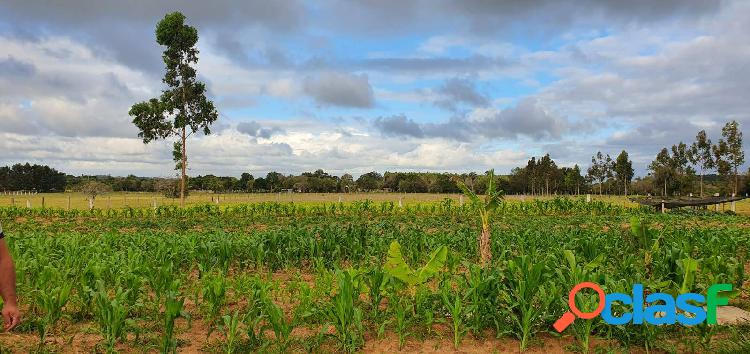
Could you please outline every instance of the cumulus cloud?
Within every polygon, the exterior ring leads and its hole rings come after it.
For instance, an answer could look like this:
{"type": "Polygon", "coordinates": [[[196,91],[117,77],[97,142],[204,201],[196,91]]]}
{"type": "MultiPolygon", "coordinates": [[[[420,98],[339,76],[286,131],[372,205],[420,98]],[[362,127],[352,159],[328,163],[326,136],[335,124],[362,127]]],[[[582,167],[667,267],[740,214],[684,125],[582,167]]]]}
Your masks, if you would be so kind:
{"type": "Polygon", "coordinates": [[[137,72],[116,63],[96,59],[88,48],[66,38],[54,37],[39,41],[29,42],[0,36],[0,57],[8,58],[0,61],[0,117],[4,124],[3,130],[10,132],[59,135],[68,137],[83,136],[107,136],[116,137],[135,136],[137,132],[127,113],[131,104],[151,90],[137,72]]]}
{"type": "Polygon", "coordinates": [[[366,74],[354,74],[330,71],[326,71],[314,76],[307,78],[304,83],[304,91],[314,99],[319,105],[329,105],[345,107],[364,108],[373,106],[374,102],[373,90],[366,74]]]}
{"type": "Polygon", "coordinates": [[[296,172],[322,167],[335,171],[358,173],[376,169],[483,169],[510,165],[530,154],[554,153],[565,164],[588,161],[597,149],[614,154],[625,148],[641,167],[663,146],[693,139],[696,131],[705,128],[715,140],[725,120],[736,119],[745,130],[750,124],[745,93],[750,91],[748,3],[742,1],[554,0],[474,2],[448,0],[424,1],[323,1],[312,7],[298,0],[194,3],[137,1],[126,3],[71,1],[61,4],[11,0],[0,3],[0,137],[6,163],[21,161],[49,162],[74,172],[172,174],[169,142],[142,146],[127,111],[133,103],[159,95],[164,67],[153,33],[155,23],[167,12],[180,8],[201,33],[199,73],[222,115],[213,135],[191,140],[191,173],[232,173],[274,170],[296,172]],[[418,43],[393,40],[418,37],[418,43]],[[251,121],[244,117],[274,117],[251,121]],[[356,118],[347,109],[357,108],[356,118]]]}
{"type": "Polygon", "coordinates": [[[472,124],[477,127],[478,133],[488,137],[516,138],[520,136],[526,136],[536,140],[553,138],[560,138],[562,134],[568,132],[572,125],[569,121],[551,113],[540,104],[538,100],[531,98],[521,100],[516,106],[500,110],[494,109],[479,109],[474,111],[469,118],[472,124]]]}
{"type": "Polygon", "coordinates": [[[478,108],[473,110],[466,116],[456,116],[447,121],[438,123],[418,123],[402,115],[376,118],[373,122],[373,126],[383,134],[389,136],[399,136],[444,138],[462,141],[483,137],[489,139],[509,139],[514,140],[526,137],[534,140],[549,139],[559,139],[573,128],[585,128],[581,124],[567,120],[552,113],[543,107],[537,99],[533,98],[522,99],[517,105],[503,109],[491,108],[478,108]]]}
{"type": "Polygon", "coordinates": [[[379,117],[375,119],[373,123],[375,127],[384,134],[390,136],[409,136],[419,138],[423,137],[424,133],[421,125],[402,114],[388,117],[379,117]]]}
{"type": "Polygon", "coordinates": [[[438,88],[437,92],[439,96],[435,103],[439,106],[455,112],[459,106],[466,105],[470,107],[479,107],[486,106],[490,103],[488,97],[478,91],[474,82],[467,78],[452,78],[445,81],[443,85],[438,88]]]}
{"type": "Polygon", "coordinates": [[[264,127],[256,121],[252,121],[248,122],[242,122],[237,125],[237,130],[242,133],[246,134],[252,137],[255,137],[267,139],[271,138],[274,134],[284,134],[285,130],[277,126],[264,127]]]}

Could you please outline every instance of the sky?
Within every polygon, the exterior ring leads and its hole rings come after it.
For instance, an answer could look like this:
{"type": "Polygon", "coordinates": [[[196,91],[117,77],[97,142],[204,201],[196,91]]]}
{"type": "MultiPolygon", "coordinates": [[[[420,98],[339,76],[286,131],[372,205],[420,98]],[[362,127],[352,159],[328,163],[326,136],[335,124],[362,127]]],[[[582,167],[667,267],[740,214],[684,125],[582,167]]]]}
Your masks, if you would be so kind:
{"type": "Polygon", "coordinates": [[[461,0],[328,0],[308,2],[294,0],[198,1],[64,1],[2,0],[0,7],[0,165],[24,162],[47,164],[67,173],[174,177],[170,140],[143,144],[128,112],[133,104],[161,94],[164,66],[154,32],[156,23],[168,12],[181,11],[200,34],[198,73],[220,113],[210,135],[192,136],[187,145],[189,174],[240,175],[243,171],[259,176],[271,171],[296,174],[321,168],[334,175],[350,173],[356,176],[371,171],[420,171],[481,172],[491,168],[504,174],[532,157],[549,153],[559,166],[588,165],[597,150],[616,156],[623,148],[630,154],[637,175],[642,175],[660,149],[684,141],[689,144],[701,129],[717,142],[724,122],[735,119],[746,133],[750,123],[750,1],[660,0],[529,0],[525,1],[461,0]]]}

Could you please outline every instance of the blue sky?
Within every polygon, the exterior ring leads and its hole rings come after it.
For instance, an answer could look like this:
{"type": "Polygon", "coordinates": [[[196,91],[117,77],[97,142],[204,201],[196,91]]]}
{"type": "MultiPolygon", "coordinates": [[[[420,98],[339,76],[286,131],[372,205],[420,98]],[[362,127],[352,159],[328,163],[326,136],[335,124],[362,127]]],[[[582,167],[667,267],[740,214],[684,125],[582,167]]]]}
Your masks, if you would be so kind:
{"type": "Polygon", "coordinates": [[[725,121],[735,119],[745,131],[750,124],[746,95],[750,88],[749,3],[741,1],[563,1],[541,0],[519,1],[324,1],[312,3],[293,0],[266,1],[160,2],[71,1],[63,3],[7,0],[0,5],[0,165],[24,161],[49,164],[68,173],[173,176],[169,141],[143,145],[127,113],[130,105],[160,94],[163,65],[153,32],[156,22],[168,12],[180,10],[199,31],[200,74],[221,114],[210,136],[196,136],[188,144],[190,174],[297,173],[320,168],[337,175],[375,171],[484,171],[492,167],[505,174],[531,157],[549,153],[559,166],[587,165],[598,150],[613,155],[627,149],[640,176],[660,149],[682,141],[689,142],[704,128],[715,142],[725,121]]]}

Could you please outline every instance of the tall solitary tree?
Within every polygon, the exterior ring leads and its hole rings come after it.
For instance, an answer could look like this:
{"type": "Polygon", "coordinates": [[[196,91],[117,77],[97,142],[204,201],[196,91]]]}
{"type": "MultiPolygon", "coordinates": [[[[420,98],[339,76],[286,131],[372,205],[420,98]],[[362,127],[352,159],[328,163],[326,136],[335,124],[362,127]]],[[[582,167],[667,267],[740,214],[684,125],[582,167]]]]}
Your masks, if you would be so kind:
{"type": "Polygon", "coordinates": [[[727,162],[733,167],[734,183],[734,195],[738,193],[739,178],[738,169],[745,161],[744,151],[742,147],[742,133],[739,129],[739,124],[733,120],[727,123],[722,129],[722,135],[726,143],[726,156],[727,162]]]}
{"type": "Polygon", "coordinates": [[[622,150],[618,156],[615,161],[613,170],[614,170],[617,179],[624,187],[624,195],[627,196],[628,194],[628,186],[634,175],[634,171],[632,165],[632,161],[629,160],[629,156],[625,150],[622,150]]]}
{"type": "Polygon", "coordinates": [[[188,137],[201,130],[206,135],[211,134],[210,125],[218,119],[218,113],[212,101],[207,98],[205,85],[197,80],[195,66],[198,61],[198,51],[196,47],[198,36],[197,29],[185,24],[185,16],[179,12],[173,12],[165,16],[156,26],[156,35],[157,43],[166,47],[162,57],[166,67],[166,72],[162,80],[167,86],[159,98],[153,98],[148,101],[138,103],[132,106],[129,113],[133,118],[133,122],[140,130],[139,135],[145,144],[155,140],[176,137],[173,154],[177,169],[181,171],[180,188],[181,206],[184,206],[185,196],[187,160],[186,141],[188,137]]]}
{"type": "Polygon", "coordinates": [[[715,168],[715,164],[712,152],[712,141],[708,138],[705,130],[701,130],[696,137],[696,141],[692,143],[690,151],[690,161],[692,163],[700,168],[700,196],[703,197],[703,178],[706,171],[709,171],[715,168]]]}

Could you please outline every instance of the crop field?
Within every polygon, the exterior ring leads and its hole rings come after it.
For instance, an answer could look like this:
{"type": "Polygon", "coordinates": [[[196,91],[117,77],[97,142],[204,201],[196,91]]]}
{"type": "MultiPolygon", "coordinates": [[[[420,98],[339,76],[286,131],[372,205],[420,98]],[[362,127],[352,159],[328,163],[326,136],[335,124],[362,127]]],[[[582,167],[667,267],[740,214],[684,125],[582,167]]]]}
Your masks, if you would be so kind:
{"type": "MultiPolygon", "coordinates": [[[[530,352],[535,353],[586,352],[750,352],[750,325],[608,325],[599,318],[577,321],[560,336],[551,326],[567,309],[567,292],[580,281],[595,281],[607,292],[628,292],[634,283],[642,283],[649,291],[676,294],[686,291],[704,293],[710,284],[729,283],[738,291],[728,304],[750,311],[749,281],[750,216],[691,210],[663,214],[619,203],[561,198],[504,202],[492,217],[492,263],[479,267],[476,242],[481,228],[476,206],[443,197],[434,201],[410,201],[399,208],[398,201],[240,201],[218,205],[204,202],[183,209],[168,205],[105,209],[0,207],[0,218],[16,263],[19,301],[25,320],[17,332],[0,334],[2,352],[206,352],[210,353],[285,352],[530,352]]],[[[577,300],[582,310],[596,307],[596,297],[582,293],[577,300]]]]}
{"type": "MultiPolygon", "coordinates": [[[[266,202],[305,204],[338,203],[360,202],[368,200],[375,202],[401,202],[403,206],[429,202],[442,202],[450,198],[454,204],[459,205],[463,198],[458,194],[412,193],[258,193],[217,193],[191,192],[186,199],[186,205],[202,205],[206,204],[231,205],[266,202]]],[[[0,207],[40,207],[83,210],[89,208],[88,197],[82,193],[49,193],[22,195],[0,195],[0,207]]],[[[140,208],[179,205],[179,199],[173,198],[167,198],[157,193],[125,192],[116,192],[102,195],[96,198],[94,206],[99,209],[140,208]]],[[[601,201],[621,206],[634,207],[639,206],[622,196],[602,196],[594,194],[590,196],[593,201],[601,201]]],[[[538,199],[543,200],[554,199],[554,196],[535,196],[507,195],[505,201],[512,202],[528,201],[538,199]]],[[[736,203],[736,213],[750,215],[750,198],[736,203]]],[[[730,210],[729,205],[720,206],[720,210],[730,210]]]]}

